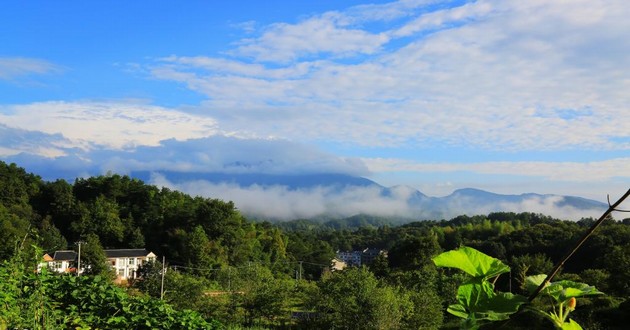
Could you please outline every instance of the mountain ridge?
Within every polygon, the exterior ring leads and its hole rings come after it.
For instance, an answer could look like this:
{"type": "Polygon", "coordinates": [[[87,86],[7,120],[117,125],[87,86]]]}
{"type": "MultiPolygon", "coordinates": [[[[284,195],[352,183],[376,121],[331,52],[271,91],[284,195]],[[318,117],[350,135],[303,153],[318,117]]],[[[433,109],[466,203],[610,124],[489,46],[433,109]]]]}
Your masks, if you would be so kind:
{"type": "MultiPolygon", "coordinates": [[[[223,173],[187,173],[168,171],[158,172],[132,172],[131,176],[145,180],[152,180],[159,175],[175,186],[193,182],[204,182],[214,186],[228,187],[249,193],[253,190],[261,192],[283,189],[277,198],[286,198],[292,193],[317,195],[313,200],[324,199],[322,203],[327,209],[304,218],[318,218],[337,219],[362,214],[412,219],[443,219],[462,214],[470,215],[485,214],[492,212],[531,212],[555,215],[569,214],[573,217],[579,216],[580,212],[584,213],[584,218],[604,211],[608,204],[581,197],[550,194],[541,194],[530,192],[519,194],[500,194],[476,188],[463,188],[455,190],[450,195],[439,197],[429,196],[414,188],[407,185],[401,185],[386,187],[367,178],[335,173],[287,174],[289,175],[248,173],[233,174],[223,173]],[[345,207],[357,211],[345,211],[345,207]]],[[[247,202],[235,200],[237,205],[243,214],[255,218],[275,220],[266,209],[262,212],[248,206],[247,202]]]]}

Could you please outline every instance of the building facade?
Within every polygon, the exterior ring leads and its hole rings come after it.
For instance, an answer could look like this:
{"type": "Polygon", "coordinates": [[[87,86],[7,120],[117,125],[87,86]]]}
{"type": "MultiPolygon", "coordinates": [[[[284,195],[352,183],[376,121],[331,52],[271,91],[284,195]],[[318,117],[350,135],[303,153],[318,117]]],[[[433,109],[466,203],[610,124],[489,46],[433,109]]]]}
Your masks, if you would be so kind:
{"type": "MultiPolygon", "coordinates": [[[[117,277],[117,281],[123,281],[138,278],[137,270],[145,263],[155,261],[157,255],[145,249],[109,249],[104,250],[108,263],[116,273],[117,277]]],[[[70,250],[61,250],[54,252],[51,257],[49,254],[44,255],[43,261],[38,268],[45,267],[52,271],[60,273],[77,273],[78,256],[77,252],[70,250]]],[[[82,266],[79,272],[84,272],[86,268],[82,266]]]]}

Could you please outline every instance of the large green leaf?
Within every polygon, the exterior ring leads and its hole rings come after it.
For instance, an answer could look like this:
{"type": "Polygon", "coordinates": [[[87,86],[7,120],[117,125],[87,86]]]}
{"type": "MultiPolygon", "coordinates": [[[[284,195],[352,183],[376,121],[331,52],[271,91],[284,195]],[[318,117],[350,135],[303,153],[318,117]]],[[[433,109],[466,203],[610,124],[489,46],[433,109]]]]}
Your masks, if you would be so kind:
{"type": "Polygon", "coordinates": [[[562,330],[583,330],[583,329],[578,323],[571,319],[569,321],[562,324],[562,330]]]}
{"type": "MultiPolygon", "coordinates": [[[[527,291],[532,295],[535,291],[546,278],[548,276],[545,274],[538,274],[540,275],[535,275],[527,276],[525,280],[525,287],[527,291]]],[[[547,286],[549,285],[548,283],[547,286]]]]}
{"type": "Polygon", "coordinates": [[[479,319],[485,319],[493,321],[509,319],[508,318],[519,310],[520,306],[528,302],[527,298],[523,296],[510,293],[505,293],[501,292],[481,304],[477,309],[481,311],[486,315],[476,317],[479,319]]]}
{"type": "Polygon", "coordinates": [[[462,284],[458,287],[457,298],[458,303],[464,306],[468,311],[475,312],[479,311],[479,308],[491,298],[495,295],[493,285],[487,281],[475,279],[472,279],[462,284]]]}
{"type": "Polygon", "coordinates": [[[452,314],[464,318],[470,318],[480,320],[485,320],[494,321],[507,319],[518,310],[521,305],[527,302],[527,298],[522,296],[509,293],[495,293],[492,284],[487,281],[478,279],[472,279],[467,282],[459,286],[457,296],[458,304],[449,306],[448,311],[452,314]]]}
{"type": "Polygon", "coordinates": [[[461,248],[443,253],[433,258],[434,263],[439,267],[447,267],[459,269],[476,278],[487,279],[510,271],[510,268],[498,259],[489,256],[475,249],[468,247],[461,247],[461,248]]]}
{"type": "Polygon", "coordinates": [[[447,311],[451,314],[461,318],[465,319],[469,317],[469,313],[468,312],[464,306],[460,304],[453,304],[448,306],[447,311]]]}
{"type": "MultiPolygon", "coordinates": [[[[540,293],[550,296],[559,302],[563,302],[573,297],[577,297],[591,295],[597,295],[604,294],[592,286],[584,283],[580,283],[566,280],[562,280],[564,281],[550,282],[540,293]]],[[[543,281],[547,276],[543,274],[539,275],[528,276],[526,279],[526,287],[531,294],[543,281]]]]}
{"type": "Polygon", "coordinates": [[[562,288],[559,295],[559,301],[563,302],[573,297],[578,297],[590,295],[599,295],[604,294],[592,286],[587,284],[564,280],[565,281],[554,282],[549,286],[558,286],[562,288]]]}

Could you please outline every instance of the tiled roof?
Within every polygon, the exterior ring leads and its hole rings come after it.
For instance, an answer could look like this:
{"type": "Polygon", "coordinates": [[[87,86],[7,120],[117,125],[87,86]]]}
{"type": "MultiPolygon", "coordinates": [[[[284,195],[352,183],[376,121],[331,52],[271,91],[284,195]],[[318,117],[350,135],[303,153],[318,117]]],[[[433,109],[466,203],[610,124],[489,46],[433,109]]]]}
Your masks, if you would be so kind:
{"type": "Polygon", "coordinates": [[[148,250],[144,249],[112,249],[110,250],[104,250],[105,254],[106,254],[107,258],[111,258],[132,257],[145,257],[151,253],[148,250]]]}
{"type": "Polygon", "coordinates": [[[70,250],[61,250],[59,251],[55,251],[53,257],[54,261],[72,261],[76,259],[78,254],[74,251],[70,250]]]}
{"type": "MultiPolygon", "coordinates": [[[[145,249],[109,249],[104,251],[107,258],[114,258],[137,257],[145,257],[152,253],[145,249]]],[[[61,250],[54,252],[52,259],[56,261],[72,261],[77,259],[77,252],[70,250],[61,250]]]]}

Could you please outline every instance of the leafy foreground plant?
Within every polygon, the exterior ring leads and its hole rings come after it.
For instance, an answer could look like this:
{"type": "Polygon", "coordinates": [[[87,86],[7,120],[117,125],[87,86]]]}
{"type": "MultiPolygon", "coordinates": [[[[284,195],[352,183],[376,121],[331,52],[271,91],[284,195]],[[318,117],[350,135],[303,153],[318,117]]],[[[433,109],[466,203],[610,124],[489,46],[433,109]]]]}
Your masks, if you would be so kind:
{"type": "MultiPolygon", "coordinates": [[[[132,295],[122,288],[116,286],[103,277],[58,275],[48,273],[45,267],[39,274],[21,258],[20,250],[9,260],[0,262],[0,330],[13,329],[179,329],[219,329],[223,327],[218,321],[206,321],[199,313],[188,310],[177,310],[163,301],[146,296],[132,295]]],[[[42,256],[37,251],[35,256],[42,256]]]]}
{"type": "MultiPolygon", "coordinates": [[[[542,314],[550,319],[557,328],[569,330],[572,329],[582,329],[580,325],[570,318],[568,322],[566,320],[570,312],[576,309],[577,297],[592,295],[598,295],[603,294],[594,287],[587,284],[564,280],[550,283],[540,292],[543,296],[551,299],[551,311],[547,312],[532,308],[532,310],[542,314]]],[[[545,274],[529,276],[526,279],[526,288],[530,293],[534,292],[537,288],[546,278],[545,274]]]]}
{"type": "MultiPolygon", "coordinates": [[[[520,295],[503,292],[496,292],[490,278],[495,280],[500,275],[510,271],[509,267],[499,260],[469,247],[462,247],[456,250],[445,252],[433,258],[434,263],[439,267],[455,268],[463,271],[471,277],[459,286],[457,293],[457,303],[449,306],[446,311],[463,319],[461,329],[476,329],[490,322],[506,320],[512,315],[519,311],[524,304],[528,303],[528,298],[520,295]]],[[[550,312],[539,310],[528,305],[528,308],[548,317],[558,329],[582,329],[576,322],[570,319],[566,321],[568,314],[575,309],[576,297],[598,294],[603,294],[593,287],[586,284],[569,281],[561,281],[548,284],[540,293],[553,301],[550,312]]],[[[545,280],[546,274],[526,277],[527,288],[532,292],[545,280]]]]}

